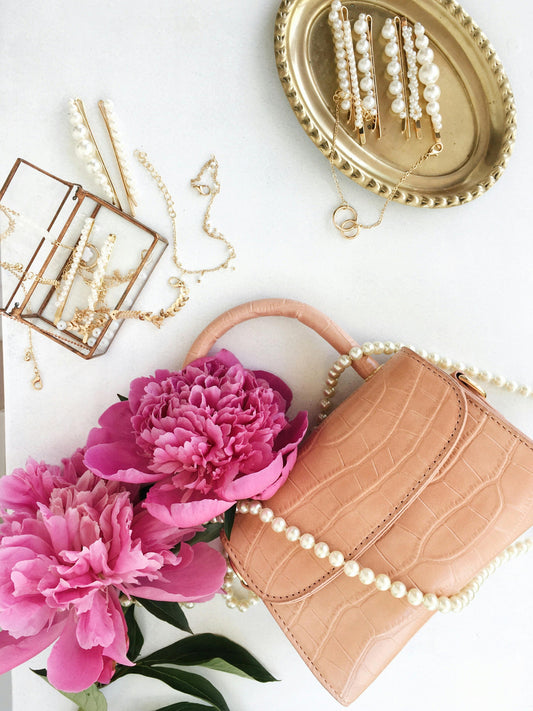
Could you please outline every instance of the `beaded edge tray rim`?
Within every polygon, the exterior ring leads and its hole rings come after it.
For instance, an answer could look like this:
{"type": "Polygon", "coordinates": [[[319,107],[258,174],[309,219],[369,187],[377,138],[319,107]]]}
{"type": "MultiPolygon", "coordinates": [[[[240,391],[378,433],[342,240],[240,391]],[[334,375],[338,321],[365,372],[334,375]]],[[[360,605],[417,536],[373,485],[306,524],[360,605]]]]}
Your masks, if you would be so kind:
{"type": "MultiPolygon", "coordinates": [[[[472,41],[483,56],[496,78],[505,112],[505,129],[502,144],[496,161],[484,181],[480,182],[471,190],[436,197],[398,188],[391,199],[399,203],[421,207],[440,208],[449,207],[468,203],[486,192],[500,178],[508,163],[516,137],[516,105],[508,77],[494,48],[486,36],[468,13],[454,0],[435,0],[439,5],[470,34],[472,41]]],[[[292,6],[299,0],[282,0],[276,16],[274,44],[277,70],[283,89],[298,120],[310,138],[325,156],[330,159],[332,152],[331,139],[325,135],[306,110],[289,69],[287,58],[286,32],[292,6]]],[[[342,158],[337,150],[332,162],[340,171],[363,187],[381,196],[388,198],[391,194],[393,189],[389,184],[342,158]]]]}

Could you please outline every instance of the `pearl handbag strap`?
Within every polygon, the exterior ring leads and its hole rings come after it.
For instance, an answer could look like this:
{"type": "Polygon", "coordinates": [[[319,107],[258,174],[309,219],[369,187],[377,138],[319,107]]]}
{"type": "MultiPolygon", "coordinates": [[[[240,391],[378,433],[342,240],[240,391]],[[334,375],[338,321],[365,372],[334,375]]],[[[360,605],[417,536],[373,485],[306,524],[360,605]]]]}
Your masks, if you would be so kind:
{"type": "MultiPolygon", "coordinates": [[[[244,303],[224,313],[207,326],[197,338],[193,344],[185,360],[185,365],[198,358],[206,355],[218,339],[234,326],[245,321],[266,316],[282,316],[296,319],[318,333],[340,354],[349,352],[352,348],[358,348],[358,344],[345,332],[323,313],[308,305],[294,300],[272,298],[244,303]]],[[[367,378],[378,368],[378,364],[373,358],[366,356],[353,361],[353,367],[362,378],[367,378]]]]}

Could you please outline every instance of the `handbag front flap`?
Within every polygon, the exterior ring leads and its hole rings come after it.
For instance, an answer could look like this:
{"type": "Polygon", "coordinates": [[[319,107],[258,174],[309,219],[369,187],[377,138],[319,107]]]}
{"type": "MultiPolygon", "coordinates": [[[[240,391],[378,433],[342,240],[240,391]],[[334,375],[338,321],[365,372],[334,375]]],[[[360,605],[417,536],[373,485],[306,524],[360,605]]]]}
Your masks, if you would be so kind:
{"type": "MultiPolygon", "coordinates": [[[[341,551],[345,560],[358,557],[382,535],[416,498],[451,454],[465,423],[466,400],[463,390],[456,380],[407,349],[403,349],[368,379],[327,418],[305,442],[287,482],[267,503],[277,517],[283,517],[288,526],[297,526],[300,531],[312,533],[317,542],[326,541],[331,549],[341,551]]],[[[309,594],[328,582],[340,570],[331,565],[327,557],[321,559],[292,542],[255,516],[247,514],[236,517],[230,541],[223,539],[234,568],[250,588],[264,599],[276,602],[293,600],[309,594]]]]}

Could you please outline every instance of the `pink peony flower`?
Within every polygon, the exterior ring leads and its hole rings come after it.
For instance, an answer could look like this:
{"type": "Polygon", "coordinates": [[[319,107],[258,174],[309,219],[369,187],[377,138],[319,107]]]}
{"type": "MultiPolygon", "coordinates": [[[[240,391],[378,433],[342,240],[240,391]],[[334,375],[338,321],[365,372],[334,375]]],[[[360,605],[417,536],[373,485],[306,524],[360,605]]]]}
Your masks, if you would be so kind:
{"type": "Polygon", "coordinates": [[[225,571],[225,559],[206,544],[187,545],[196,530],[169,527],[154,519],[132,499],[135,495],[119,482],[104,481],[82,466],[83,452],[77,452],[72,459],[63,461],[63,469],[29,460],[27,466],[0,480],[0,512],[3,518],[0,530],[0,674],[33,657],[55,641],[48,663],[48,678],[55,687],[70,692],[82,691],[96,681],[109,683],[116,662],[132,666],[126,655],[128,647],[127,630],[119,599],[119,594],[171,601],[203,601],[211,598],[221,587],[225,571]],[[170,550],[180,542],[178,554],[170,550]]]}
{"type": "Polygon", "coordinates": [[[297,448],[307,429],[307,414],[301,411],[291,422],[285,417],[292,398],[291,390],[278,378],[270,373],[246,370],[230,352],[222,350],[215,356],[198,359],[179,372],[157,371],[154,377],[138,378],[131,383],[129,400],[113,404],[99,419],[100,427],[90,432],[85,459],[86,465],[102,478],[138,484],[151,484],[143,506],[155,517],[172,526],[192,526],[204,523],[228,509],[241,498],[269,499],[286,480],[296,460],[297,448]]]}

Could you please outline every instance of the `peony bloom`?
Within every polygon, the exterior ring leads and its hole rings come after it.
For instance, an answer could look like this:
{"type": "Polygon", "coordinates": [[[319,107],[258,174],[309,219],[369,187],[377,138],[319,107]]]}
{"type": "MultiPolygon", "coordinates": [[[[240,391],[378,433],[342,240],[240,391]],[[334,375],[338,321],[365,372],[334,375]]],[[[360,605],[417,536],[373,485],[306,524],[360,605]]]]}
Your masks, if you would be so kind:
{"type": "Polygon", "coordinates": [[[105,481],[83,467],[83,452],[78,452],[60,468],[29,460],[27,466],[0,480],[0,512],[4,521],[0,526],[0,674],[29,659],[55,641],[48,662],[48,678],[55,687],[68,692],[82,691],[96,681],[109,683],[116,663],[131,665],[126,655],[128,647],[127,629],[119,598],[119,594],[169,601],[203,601],[209,599],[220,589],[225,571],[225,559],[206,544],[200,543],[191,546],[186,543],[196,530],[164,526],[136,503],[131,489],[118,482],[105,481]],[[180,542],[178,554],[170,550],[180,542]]]}
{"type": "Polygon", "coordinates": [[[90,432],[85,459],[86,466],[105,479],[152,485],[143,504],[152,516],[171,526],[193,526],[204,523],[228,509],[241,498],[269,499],[285,481],[296,460],[297,448],[307,429],[307,414],[301,411],[291,422],[285,417],[293,395],[283,381],[268,372],[246,370],[230,352],[222,350],[215,356],[198,359],[179,372],[157,371],[154,377],[138,378],[131,383],[129,400],[113,404],[99,420],[100,427],[90,432]]]}

